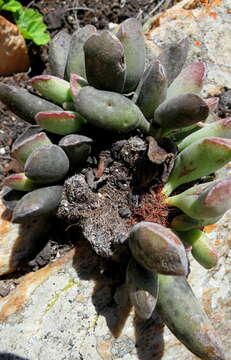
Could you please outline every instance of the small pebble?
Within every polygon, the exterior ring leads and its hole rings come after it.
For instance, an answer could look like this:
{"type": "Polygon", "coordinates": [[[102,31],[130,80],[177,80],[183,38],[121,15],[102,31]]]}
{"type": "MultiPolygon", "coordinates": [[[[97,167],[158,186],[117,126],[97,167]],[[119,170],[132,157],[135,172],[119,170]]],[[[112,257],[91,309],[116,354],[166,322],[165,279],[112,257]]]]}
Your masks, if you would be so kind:
{"type": "Polygon", "coordinates": [[[121,208],[119,211],[119,213],[120,217],[125,218],[129,217],[131,216],[131,212],[130,209],[125,207],[126,208],[121,208]]]}

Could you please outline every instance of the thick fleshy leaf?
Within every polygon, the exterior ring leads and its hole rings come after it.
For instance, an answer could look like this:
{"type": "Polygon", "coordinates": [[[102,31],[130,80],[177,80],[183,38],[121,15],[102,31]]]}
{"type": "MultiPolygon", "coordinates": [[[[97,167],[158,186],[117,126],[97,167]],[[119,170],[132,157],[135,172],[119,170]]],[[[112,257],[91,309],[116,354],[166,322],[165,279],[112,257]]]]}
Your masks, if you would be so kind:
{"type": "Polygon", "coordinates": [[[219,137],[224,138],[231,139],[231,117],[223,119],[205,125],[204,127],[189,135],[181,141],[178,145],[179,150],[181,151],[187,147],[188,146],[197,141],[206,137],[219,137]]]}
{"type": "Polygon", "coordinates": [[[24,192],[12,189],[7,186],[3,186],[1,193],[1,198],[4,205],[7,209],[12,210],[13,210],[19,201],[24,195],[24,192]]]}
{"type": "Polygon", "coordinates": [[[90,138],[82,135],[75,135],[71,134],[66,136],[60,140],[59,145],[65,152],[69,159],[71,164],[75,166],[80,165],[86,160],[89,155],[91,150],[91,146],[93,142],[94,141],[90,138]]]}
{"type": "Polygon", "coordinates": [[[202,231],[197,229],[189,231],[179,232],[178,235],[186,246],[191,246],[192,248],[191,252],[193,256],[198,262],[201,265],[207,269],[210,269],[217,265],[218,261],[218,256],[215,250],[210,244],[210,240],[206,234],[202,231]]]}
{"type": "MultiPolygon", "coordinates": [[[[165,201],[168,205],[177,207],[187,214],[189,216],[193,218],[198,219],[211,218],[211,216],[207,216],[203,213],[203,209],[202,208],[200,212],[195,212],[194,209],[195,204],[199,201],[200,196],[205,192],[206,192],[216,184],[222,180],[215,180],[215,181],[199,184],[196,185],[181,193],[177,195],[166,198],[165,201]]],[[[222,215],[215,215],[216,217],[222,215]]]]}
{"type": "Polygon", "coordinates": [[[62,106],[64,102],[71,101],[72,99],[70,89],[70,83],[60,78],[50,75],[41,75],[35,77],[30,80],[30,82],[34,89],[35,89],[39,92],[41,96],[57,104],[62,106]]]}
{"type": "Polygon", "coordinates": [[[219,221],[220,217],[216,218],[210,218],[198,220],[199,219],[190,218],[189,216],[185,215],[179,215],[174,218],[171,223],[171,228],[175,231],[181,231],[181,232],[204,227],[205,226],[213,224],[219,221]]]}
{"type": "Polygon", "coordinates": [[[181,71],[186,60],[189,48],[189,42],[187,38],[183,38],[180,42],[171,44],[171,45],[165,47],[165,50],[159,55],[157,59],[159,60],[166,70],[167,77],[169,86],[172,82],[178,75],[181,71]]]}
{"type": "Polygon", "coordinates": [[[170,99],[179,95],[187,93],[199,94],[202,88],[203,82],[205,75],[205,64],[202,62],[197,62],[192,64],[191,64],[184,68],[174,81],[172,83],[168,89],[167,92],[167,99],[170,99]]]}
{"type": "Polygon", "coordinates": [[[192,144],[179,153],[176,158],[174,167],[171,173],[167,183],[164,187],[163,192],[165,195],[169,195],[175,188],[182,184],[190,182],[198,179],[204,176],[211,174],[221,168],[231,160],[231,140],[215,137],[202,139],[192,144]]]}
{"type": "Polygon", "coordinates": [[[71,36],[67,33],[64,31],[59,31],[55,36],[50,42],[49,45],[49,63],[52,75],[57,76],[61,78],[64,78],[64,74],[66,66],[67,59],[70,47],[71,36]]]}
{"type": "Polygon", "coordinates": [[[126,78],[124,88],[124,93],[128,93],[134,90],[138,84],[144,71],[145,63],[146,51],[144,37],[142,31],[142,27],[140,23],[137,19],[133,18],[129,18],[122,23],[116,35],[122,44],[124,49],[126,69],[126,78]]]}
{"type": "Polygon", "coordinates": [[[14,148],[16,147],[23,142],[32,136],[37,134],[41,132],[42,132],[42,128],[40,126],[36,125],[29,125],[23,132],[21,135],[17,137],[13,144],[12,148],[14,148]]]}
{"type": "Polygon", "coordinates": [[[161,225],[155,223],[143,221],[133,226],[129,239],[129,246],[133,256],[142,266],[151,271],[155,271],[163,274],[186,275],[188,271],[188,263],[184,247],[179,238],[169,229],[161,225]]]}
{"type": "Polygon", "coordinates": [[[88,84],[86,80],[80,76],[76,74],[71,74],[70,79],[70,86],[72,97],[77,96],[78,92],[83,86],[87,86],[88,84]]]}
{"type": "Polygon", "coordinates": [[[86,86],[81,89],[74,101],[75,107],[77,112],[93,125],[110,131],[123,132],[131,131],[137,128],[141,129],[143,132],[148,133],[149,127],[150,126],[139,108],[129,99],[120,94],[112,92],[98,90],[90,86],[86,86]]]}
{"type": "Polygon", "coordinates": [[[44,129],[48,130],[50,132],[61,135],[66,135],[78,132],[83,124],[87,122],[80,115],[75,112],[67,111],[60,111],[58,112],[40,112],[36,115],[35,119],[37,123],[38,124],[44,129]]]}
{"type": "Polygon", "coordinates": [[[48,101],[30,93],[26,90],[22,88],[2,83],[0,85],[0,99],[4,104],[8,106],[8,108],[18,116],[27,122],[34,123],[34,118],[37,113],[41,111],[59,111],[63,109],[49,101],[48,101]]]}
{"type": "Polygon", "coordinates": [[[49,186],[51,187],[46,187],[34,190],[30,192],[23,196],[21,200],[19,201],[14,209],[13,214],[12,221],[16,223],[22,223],[26,221],[35,217],[42,217],[49,216],[53,214],[57,208],[60,202],[62,193],[62,186],[49,186]]]}
{"type": "Polygon", "coordinates": [[[71,38],[69,54],[68,55],[65,73],[65,77],[68,81],[70,79],[71,73],[74,73],[79,75],[84,78],[86,78],[85,63],[85,59],[84,52],[83,48],[84,44],[90,36],[96,32],[96,28],[92,25],[87,25],[82,28],[80,28],[73,33],[71,38]]]}
{"type": "Polygon", "coordinates": [[[29,135],[34,131],[32,130],[28,130],[19,137],[15,142],[12,147],[11,155],[16,159],[22,164],[26,164],[25,163],[30,154],[35,150],[43,146],[52,144],[50,140],[44,132],[39,132],[27,137],[27,135],[29,135]]]}
{"type": "Polygon", "coordinates": [[[211,323],[192,291],[185,277],[181,276],[171,276],[159,275],[159,293],[157,305],[157,310],[164,322],[171,331],[190,351],[201,359],[206,360],[226,360],[217,334],[213,328],[211,323]]]}
{"type": "Polygon", "coordinates": [[[85,58],[86,74],[87,79],[89,84],[94,87],[103,90],[113,91],[121,93],[124,87],[126,67],[124,61],[124,51],[122,45],[115,35],[111,34],[109,31],[105,30],[98,34],[94,34],[85,42],[84,47],[85,58]]]}
{"type": "Polygon", "coordinates": [[[204,121],[207,117],[209,112],[209,109],[206,103],[198,95],[187,93],[189,94],[184,94],[165,101],[161,104],[157,108],[154,113],[153,125],[158,124],[162,128],[170,129],[174,129],[188,126],[196,123],[200,121],[204,121]]]}
{"type": "Polygon", "coordinates": [[[225,212],[231,208],[231,177],[225,177],[214,182],[210,185],[198,195],[198,199],[194,201],[192,209],[197,215],[199,217],[201,213],[201,218],[205,218],[218,217],[222,216],[225,212]]]}
{"type": "Polygon", "coordinates": [[[158,290],[158,277],[156,273],[148,270],[143,267],[133,259],[131,259],[128,265],[126,275],[126,282],[128,289],[130,300],[135,309],[136,313],[143,319],[149,319],[154,311],[157,302],[158,290]]]}
{"type": "Polygon", "coordinates": [[[25,164],[25,175],[32,180],[37,183],[44,184],[50,184],[56,182],[60,180],[65,176],[69,169],[69,162],[68,158],[63,150],[59,146],[55,145],[47,145],[33,151],[33,152],[28,158],[25,164]]]}
{"type": "Polygon", "coordinates": [[[153,61],[146,70],[138,86],[135,96],[137,99],[136,103],[143,113],[147,119],[152,119],[154,112],[159,105],[164,101],[166,97],[167,85],[167,79],[164,70],[163,66],[161,65],[159,61],[153,61]]]}
{"type": "Polygon", "coordinates": [[[28,192],[26,191],[31,191],[37,188],[38,186],[38,185],[34,183],[31,179],[27,178],[24,173],[17,173],[19,174],[14,174],[10,175],[4,179],[3,183],[4,185],[16,190],[23,191],[28,192]]]}

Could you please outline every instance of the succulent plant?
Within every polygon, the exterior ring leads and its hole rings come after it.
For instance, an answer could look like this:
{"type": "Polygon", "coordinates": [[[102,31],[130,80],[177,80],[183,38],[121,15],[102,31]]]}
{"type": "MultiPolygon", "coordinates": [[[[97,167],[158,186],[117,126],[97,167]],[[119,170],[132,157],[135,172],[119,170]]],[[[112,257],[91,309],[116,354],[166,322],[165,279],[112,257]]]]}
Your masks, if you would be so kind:
{"type": "MultiPolygon", "coordinates": [[[[170,46],[160,55],[146,60],[146,46],[139,22],[135,19],[128,19],[120,25],[116,35],[106,30],[99,32],[92,25],[77,30],[71,37],[62,31],[51,41],[49,55],[51,75],[42,75],[31,79],[30,84],[41,96],[33,94],[23,89],[0,83],[0,99],[26,122],[38,124],[29,126],[12,147],[12,156],[20,162],[24,169],[21,173],[8,176],[4,182],[6,187],[2,197],[4,202],[13,212],[12,221],[22,223],[28,218],[53,216],[61,201],[63,184],[73,172],[79,174],[77,192],[86,187],[81,172],[84,166],[93,167],[91,161],[86,164],[92,148],[98,144],[87,134],[101,134],[106,138],[114,134],[120,139],[119,146],[130,136],[139,136],[141,143],[139,150],[143,157],[140,163],[137,158],[130,164],[140,181],[144,196],[150,196],[157,169],[165,168],[165,174],[157,180],[163,189],[153,190],[159,197],[157,209],[151,204],[140,222],[130,210],[131,223],[127,224],[130,260],[127,268],[126,283],[130,300],[139,316],[146,319],[156,310],[173,333],[192,352],[204,360],[225,360],[222,348],[206,315],[201,308],[187,281],[189,266],[186,248],[191,250],[193,256],[205,269],[217,265],[218,258],[201,228],[218,220],[230,206],[231,178],[214,179],[213,174],[231,160],[231,143],[230,118],[214,120],[213,112],[217,100],[204,100],[200,95],[205,75],[205,65],[199,62],[183,67],[187,55],[188,43],[187,39],[170,46]],[[179,214],[174,217],[167,211],[165,222],[150,220],[149,213],[158,212],[160,204],[165,209],[176,207],[179,214]],[[173,155],[173,147],[173,143],[178,144],[177,154],[173,155]],[[184,185],[182,192],[180,185],[184,185]]],[[[99,179],[104,162],[100,158],[100,164],[95,178],[99,179]]],[[[80,200],[84,203],[89,196],[87,192],[80,200]]],[[[91,186],[96,191],[100,180],[91,186]]]]}

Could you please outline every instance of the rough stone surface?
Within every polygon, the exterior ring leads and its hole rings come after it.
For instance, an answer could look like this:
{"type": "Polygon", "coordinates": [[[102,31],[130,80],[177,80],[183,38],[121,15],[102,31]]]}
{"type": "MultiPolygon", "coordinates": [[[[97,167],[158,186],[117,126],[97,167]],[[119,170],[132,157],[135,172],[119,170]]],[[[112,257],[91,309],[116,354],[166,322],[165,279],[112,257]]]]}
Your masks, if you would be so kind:
{"type": "Polygon", "coordinates": [[[37,249],[35,248],[40,249],[39,241],[42,247],[46,240],[45,238],[50,227],[47,220],[43,220],[37,219],[33,221],[27,222],[22,225],[14,224],[10,221],[11,215],[9,211],[7,211],[0,200],[0,276],[11,273],[16,269],[21,260],[26,258],[37,249]]]}
{"type": "MultiPolygon", "coordinates": [[[[110,278],[100,272],[100,257],[94,255],[86,243],[78,247],[52,263],[34,273],[30,273],[21,278],[18,287],[7,296],[0,300],[0,347],[2,351],[13,353],[30,360],[46,360],[49,356],[49,360],[98,360],[102,359],[125,360],[147,360],[160,359],[163,349],[162,324],[154,313],[152,319],[147,321],[136,318],[129,305],[125,301],[115,302],[114,297],[116,286],[110,278]]],[[[231,343],[230,334],[231,326],[230,309],[231,283],[230,218],[231,213],[227,213],[217,226],[205,228],[220,256],[219,264],[215,269],[208,271],[199,266],[196,262],[192,261],[190,280],[192,286],[221,337],[228,360],[231,355],[231,343]]],[[[164,334],[165,346],[164,360],[194,360],[198,359],[179,343],[169,331],[165,330],[164,334]]]]}
{"type": "Polygon", "coordinates": [[[185,37],[189,37],[190,47],[187,63],[191,63],[194,61],[204,61],[207,67],[207,76],[205,80],[205,85],[203,89],[205,95],[215,95],[220,93],[224,87],[231,88],[231,44],[230,40],[231,34],[231,20],[230,11],[231,5],[230,0],[213,0],[209,1],[201,0],[184,0],[165,12],[155,17],[150,25],[152,29],[147,33],[147,37],[151,42],[154,53],[160,53],[164,48],[166,44],[181,40],[185,37]]]}
{"type": "MultiPolygon", "coordinates": [[[[155,312],[151,320],[146,321],[136,318],[133,311],[116,289],[118,285],[103,273],[100,258],[92,253],[87,245],[79,244],[76,248],[52,263],[34,273],[28,274],[21,278],[16,289],[0,300],[0,348],[2,352],[15,354],[26,360],[98,360],[102,359],[125,360],[197,360],[166,328],[163,333],[162,325],[155,312]],[[165,343],[165,348],[163,357],[163,335],[165,343]]],[[[156,27],[151,30],[149,38],[155,37],[155,41],[158,45],[175,40],[179,40],[186,35],[190,35],[194,43],[188,58],[188,63],[199,59],[208,64],[208,76],[206,82],[205,93],[218,93],[223,86],[231,87],[230,26],[230,0],[202,1],[188,1],[184,0],[179,7],[168,11],[155,21],[156,27]]],[[[231,249],[231,234],[230,210],[217,225],[205,227],[208,235],[219,254],[219,262],[216,268],[209,271],[205,270],[192,259],[191,263],[190,282],[198,298],[211,319],[222,341],[227,360],[231,358],[231,249]]]]}
{"type": "Polygon", "coordinates": [[[19,32],[18,27],[7,20],[2,16],[0,16],[0,45],[1,43],[0,52],[0,76],[4,76],[11,75],[18,72],[22,72],[26,71],[29,67],[29,58],[25,41],[23,37],[19,32]]]}
{"type": "Polygon", "coordinates": [[[106,280],[104,276],[99,275],[98,271],[100,259],[97,255],[93,255],[91,250],[85,246],[71,251],[61,258],[34,273],[30,273],[23,278],[17,288],[9,295],[0,301],[0,328],[1,332],[0,347],[2,351],[13,353],[31,360],[57,360],[88,360],[112,359],[137,360],[137,351],[143,360],[154,359],[156,354],[162,352],[163,344],[162,336],[163,326],[155,313],[150,321],[144,321],[129,315],[131,309],[129,304],[118,305],[114,299],[115,288],[110,279],[106,280]]]}

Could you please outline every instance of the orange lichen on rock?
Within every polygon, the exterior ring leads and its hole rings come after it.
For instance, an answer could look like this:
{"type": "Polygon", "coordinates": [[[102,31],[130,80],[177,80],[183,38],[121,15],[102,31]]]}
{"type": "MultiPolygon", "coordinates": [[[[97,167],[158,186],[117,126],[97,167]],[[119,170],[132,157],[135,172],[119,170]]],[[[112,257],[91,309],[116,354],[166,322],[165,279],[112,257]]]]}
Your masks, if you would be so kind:
{"type": "Polygon", "coordinates": [[[208,233],[214,230],[217,226],[217,224],[213,224],[205,226],[203,230],[208,233]]]}
{"type": "Polygon", "coordinates": [[[30,63],[29,62],[29,58],[25,41],[23,37],[19,32],[18,27],[7,20],[2,16],[0,16],[0,42],[1,46],[0,49],[0,75],[3,76],[11,75],[15,73],[27,71],[29,67],[30,63]]]}
{"type": "Polygon", "coordinates": [[[214,11],[212,11],[213,8],[222,5],[221,0],[184,0],[182,1],[166,11],[154,16],[149,26],[149,31],[147,34],[147,38],[149,38],[148,34],[149,34],[150,30],[160,27],[162,25],[171,21],[188,18],[188,17],[197,18],[208,16],[212,16],[214,19],[217,17],[217,13],[214,11]],[[201,10],[195,13],[194,9],[198,9],[201,10]]]}
{"type": "Polygon", "coordinates": [[[11,315],[19,311],[22,307],[26,305],[27,301],[29,301],[31,295],[36,288],[40,285],[50,276],[56,271],[63,266],[70,260],[75,256],[75,250],[70,250],[66,255],[41,269],[35,272],[31,272],[20,279],[20,283],[14,291],[3,299],[0,299],[0,321],[4,321],[11,315]]]}

